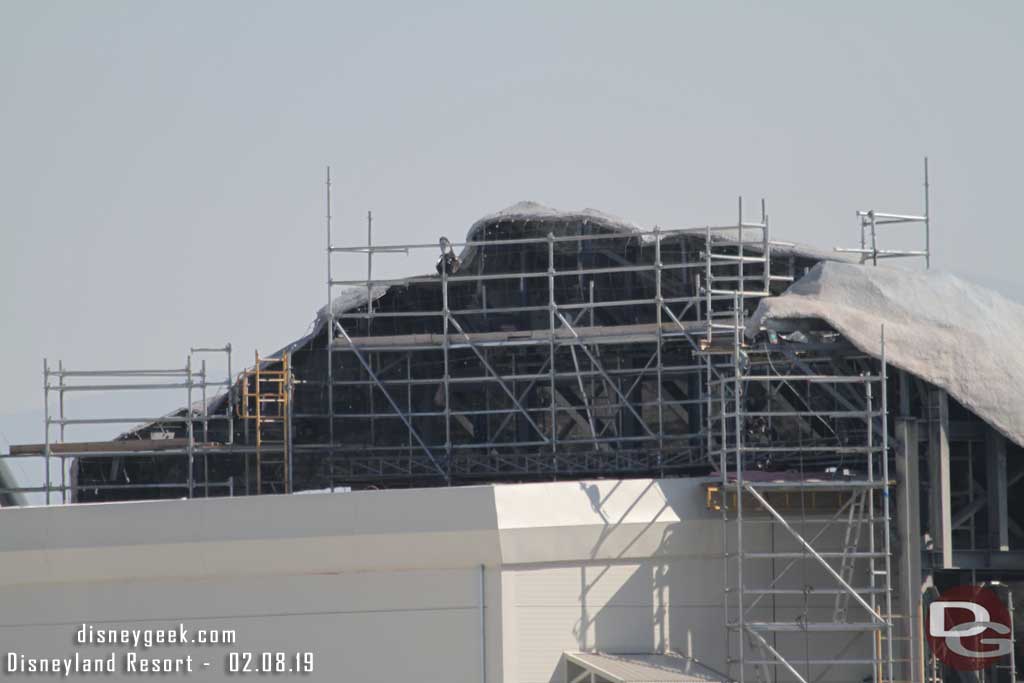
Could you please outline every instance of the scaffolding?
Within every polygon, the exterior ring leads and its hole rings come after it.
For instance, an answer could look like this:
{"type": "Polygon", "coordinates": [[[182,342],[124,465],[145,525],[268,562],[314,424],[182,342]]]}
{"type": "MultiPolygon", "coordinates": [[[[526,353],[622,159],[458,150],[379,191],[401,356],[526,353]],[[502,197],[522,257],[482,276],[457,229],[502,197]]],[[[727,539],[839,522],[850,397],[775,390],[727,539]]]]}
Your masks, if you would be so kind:
{"type": "MultiPolygon", "coordinates": [[[[762,297],[777,294],[822,257],[771,239],[764,201],[759,220],[745,217],[741,198],[734,222],[700,227],[644,230],[598,213],[523,212],[478,222],[463,242],[374,245],[372,213],[367,215],[365,244],[345,246],[334,244],[330,173],[327,169],[327,304],[311,334],[232,378],[230,346],[192,349],[185,369],[172,371],[186,391],[187,410],[158,418],[125,418],[124,422],[143,422],[121,437],[154,462],[155,454],[186,457],[177,465],[136,472],[133,482],[99,463],[122,447],[78,448],[76,465],[86,500],[103,499],[105,487],[155,489],[210,495],[210,487],[254,494],[340,486],[424,486],[487,481],[529,481],[601,476],[657,476],[706,473],[715,466],[707,445],[707,388],[720,370],[703,350],[715,334],[731,328],[735,312],[742,322],[762,297]],[[374,277],[375,255],[425,253],[438,257],[437,273],[393,279],[374,277]],[[201,354],[227,352],[229,392],[209,400],[206,366],[201,354]],[[334,258],[365,256],[366,278],[356,277],[350,264],[337,271],[334,258]],[[163,440],[142,438],[148,429],[162,431],[163,440]],[[203,394],[198,410],[193,404],[193,391],[203,394]],[[147,471],[160,481],[146,485],[147,471]]],[[[49,411],[51,388],[48,375],[45,400],[49,411]]],[[[42,443],[38,455],[55,451],[42,443]]]]}
{"type": "MultiPolygon", "coordinates": [[[[721,515],[725,639],[730,676],[739,681],[920,680],[924,677],[920,578],[927,575],[935,588],[958,577],[959,565],[1003,570],[1010,566],[1009,535],[1015,532],[1007,507],[1007,488],[1024,476],[1006,471],[1007,439],[936,386],[903,370],[890,386],[881,328],[881,358],[871,357],[817,319],[753,330],[748,321],[761,299],[776,295],[827,256],[772,238],[764,201],[757,219],[746,218],[742,198],[733,217],[721,225],[645,230],[595,212],[560,213],[528,204],[476,222],[464,241],[374,245],[374,216],[366,213],[366,244],[335,244],[328,168],[326,226],[327,303],[309,334],[233,376],[231,346],[191,348],[183,366],[161,369],[73,370],[44,361],[45,441],[12,447],[6,458],[42,458],[42,484],[0,489],[0,493],[31,493],[49,503],[292,492],[331,487],[373,488],[606,477],[705,476],[708,508],[721,515]],[[85,417],[69,411],[64,398],[75,392],[149,391],[178,391],[186,406],[161,417],[85,417]],[[391,279],[376,274],[383,254],[437,258],[436,273],[391,279]],[[113,441],[68,441],[69,427],[107,424],[134,425],[113,441]],[[208,354],[226,354],[227,377],[216,381],[206,367],[208,354]],[[983,516],[988,491],[1002,499],[983,516]],[[889,398],[897,408],[895,429],[890,431],[889,398]],[[931,548],[920,546],[924,529],[933,536],[931,548]],[[983,464],[985,487],[974,476],[983,464]]],[[[863,265],[900,257],[931,258],[928,166],[926,158],[922,214],[859,211],[860,247],[835,250],[855,255],[863,265]],[[881,232],[923,227],[923,248],[882,248],[881,232]]]]}
{"type": "Polygon", "coordinates": [[[754,342],[745,338],[746,318],[759,299],[779,292],[799,271],[792,257],[774,260],[766,207],[757,221],[745,219],[741,198],[735,223],[694,228],[624,232],[583,227],[559,232],[549,221],[520,221],[516,232],[473,233],[463,243],[416,244],[340,246],[333,244],[328,200],[326,354],[327,415],[296,411],[295,420],[327,419],[329,474],[350,482],[364,475],[446,484],[478,477],[566,478],[592,472],[662,475],[704,465],[717,472],[718,483],[709,488],[709,505],[721,511],[727,583],[724,602],[731,666],[738,680],[777,680],[779,672],[809,682],[826,670],[851,667],[869,670],[875,682],[894,682],[895,642],[891,561],[885,361],[871,359],[836,337],[824,343],[793,342],[774,336],[754,342]],[[438,250],[438,274],[396,279],[372,279],[372,255],[438,250]],[[366,255],[368,279],[335,279],[332,257],[341,254],[366,255]],[[786,531],[793,547],[753,549],[749,538],[765,538],[765,525],[786,531]],[[335,293],[346,286],[365,294],[352,305],[337,308],[335,293]],[[851,644],[862,634],[870,635],[870,654],[850,655],[851,644]],[[385,294],[397,290],[416,304],[397,308],[385,294]],[[600,316],[618,310],[630,314],[613,325],[600,316]],[[744,540],[743,529],[753,524],[763,528],[744,540]]]}
{"type": "Polygon", "coordinates": [[[67,369],[61,360],[54,369],[46,358],[43,362],[44,443],[13,446],[6,457],[42,460],[43,480],[40,486],[18,487],[17,492],[42,494],[47,506],[58,493],[61,503],[71,502],[80,491],[161,489],[181,492],[192,498],[197,488],[196,458],[200,456],[203,469],[201,489],[207,496],[211,486],[230,488],[230,482],[210,482],[209,456],[231,447],[234,422],[229,389],[232,384],[230,343],[222,347],[192,347],[183,367],[152,369],[67,369]],[[183,389],[186,409],[179,414],[156,417],[92,416],[68,416],[66,401],[67,395],[83,393],[158,392],[183,389]],[[114,483],[81,485],[73,478],[69,480],[69,462],[81,457],[110,463],[111,479],[115,479],[125,460],[139,457],[184,459],[183,481],[135,482],[128,480],[114,483]],[[136,424],[134,439],[96,442],[67,442],[66,437],[69,426],[136,424]],[[205,358],[197,361],[197,357],[213,353],[225,354],[228,374],[224,379],[209,378],[205,358]],[[211,388],[223,390],[229,398],[224,412],[211,413],[208,392],[211,388]],[[227,434],[226,443],[210,444],[211,423],[219,427],[217,434],[227,434]],[[59,484],[54,481],[54,463],[59,467],[59,484]],[[142,432],[148,432],[148,438],[139,437],[142,432]],[[198,440],[194,429],[201,429],[198,440]],[[56,402],[56,416],[51,412],[56,402]]]}
{"type": "Polygon", "coordinates": [[[763,204],[761,220],[745,220],[740,199],[737,222],[699,228],[638,230],[607,229],[599,221],[569,228],[541,219],[506,231],[499,222],[457,244],[441,238],[437,274],[392,279],[372,278],[374,254],[438,252],[439,244],[373,245],[369,225],[367,245],[341,246],[333,243],[329,169],[327,179],[327,293],[324,380],[311,376],[297,377],[296,425],[318,421],[325,443],[296,443],[296,458],[327,460],[330,483],[389,478],[425,485],[471,480],[578,477],[590,473],[663,475],[707,466],[702,445],[702,376],[708,369],[697,354],[706,331],[705,317],[731,316],[733,288],[740,290],[739,306],[747,306],[793,279],[794,258],[782,259],[778,273],[770,269],[772,245],[763,204]],[[368,279],[335,279],[335,255],[366,255],[368,279]],[[358,305],[339,309],[336,294],[343,288],[365,293],[358,305]],[[406,304],[397,307],[384,293],[400,291],[406,304]],[[311,395],[322,386],[326,395],[311,395]]]}
{"type": "MultiPolygon", "coordinates": [[[[893,613],[888,392],[883,333],[881,359],[871,358],[828,329],[792,334],[748,328],[748,318],[762,298],[778,294],[821,258],[772,239],[764,201],[757,219],[746,218],[740,197],[734,221],[702,227],[642,230],[592,214],[522,213],[480,222],[462,242],[374,245],[372,213],[367,214],[365,245],[335,245],[328,168],[326,224],[327,303],[311,334],[231,377],[231,346],[192,348],[183,368],[164,370],[69,371],[45,365],[46,443],[23,453],[46,458],[46,497],[60,490],[62,502],[109,488],[172,495],[261,494],[340,486],[425,486],[490,481],[530,481],[600,476],[709,475],[707,506],[722,515],[723,609],[730,674],[738,681],[817,680],[834,669],[868,672],[875,683],[894,683],[911,642],[909,617],[893,613]],[[64,412],[67,391],[184,389],[187,409],[159,418],[71,419],[64,412]],[[376,254],[424,254],[437,259],[436,273],[389,279],[373,275],[376,254]],[[66,424],[143,422],[120,440],[93,445],[63,441],[66,424]],[[133,480],[115,471],[121,458],[151,461],[157,481],[133,480]],[[225,352],[229,376],[213,382],[200,355],[225,352]],[[359,271],[334,262],[365,255],[366,278],[335,275],[359,271]],[[119,384],[74,385],[78,378],[117,377],[119,384]],[[51,485],[50,459],[61,459],[61,485],[51,485]],[[66,458],[77,458],[77,481],[66,482],[66,458]],[[220,397],[207,397],[208,386],[228,388],[220,397]],[[49,416],[53,393],[58,394],[58,418],[49,416]],[[59,441],[51,442],[51,426],[59,426],[59,441]]],[[[864,212],[861,262],[897,255],[878,248],[875,227],[923,219],[927,247],[908,256],[928,256],[927,188],[924,217],[864,212]]]]}
{"type": "Polygon", "coordinates": [[[853,681],[857,669],[869,668],[875,683],[895,681],[895,664],[890,498],[884,329],[881,360],[876,364],[840,343],[790,343],[774,334],[761,334],[750,341],[742,319],[741,292],[735,291],[731,325],[722,317],[709,317],[703,356],[708,364],[707,419],[706,439],[709,457],[716,462],[720,480],[708,486],[708,506],[722,514],[724,577],[723,603],[730,671],[739,682],[778,680],[779,670],[801,683],[817,680],[834,668],[848,669],[840,675],[853,681]],[[863,633],[871,634],[870,658],[848,654],[863,633]],[[787,532],[780,549],[774,536],[777,527],[787,532]],[[759,547],[770,530],[770,547],[759,547]]]}
{"type": "Polygon", "coordinates": [[[927,156],[924,160],[924,208],[921,214],[903,214],[875,211],[874,209],[857,211],[860,228],[860,248],[835,248],[835,252],[857,254],[861,264],[870,263],[876,267],[880,259],[924,257],[926,270],[930,268],[931,254],[930,188],[927,156]],[[883,228],[910,227],[923,227],[923,246],[919,249],[879,249],[879,231],[883,228]]]}
{"type": "Polygon", "coordinates": [[[238,417],[242,420],[246,442],[254,444],[254,461],[255,491],[250,491],[248,487],[250,476],[245,477],[246,493],[292,493],[292,437],[291,410],[293,383],[289,354],[284,351],[273,367],[266,367],[256,350],[254,367],[242,372],[239,378],[241,397],[237,407],[238,417]]]}

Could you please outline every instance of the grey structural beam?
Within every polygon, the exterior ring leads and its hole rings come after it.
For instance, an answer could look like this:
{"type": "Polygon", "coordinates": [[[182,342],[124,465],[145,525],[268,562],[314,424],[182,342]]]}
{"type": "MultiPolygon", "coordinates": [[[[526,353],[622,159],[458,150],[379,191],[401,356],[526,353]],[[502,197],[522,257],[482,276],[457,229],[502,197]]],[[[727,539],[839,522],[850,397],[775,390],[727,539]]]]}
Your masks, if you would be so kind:
{"type": "Polygon", "coordinates": [[[988,493],[988,528],[989,532],[988,547],[994,550],[1009,551],[1008,481],[1007,472],[1007,447],[1006,438],[1000,433],[990,427],[986,434],[986,486],[988,493]]]}
{"type": "Polygon", "coordinates": [[[941,555],[940,568],[953,568],[950,467],[950,452],[948,395],[943,389],[933,388],[928,395],[930,418],[928,444],[929,482],[929,508],[930,512],[929,529],[932,541],[932,550],[941,555]]]}
{"type": "Polygon", "coordinates": [[[923,588],[922,582],[920,502],[918,452],[919,432],[917,419],[900,416],[895,423],[897,441],[899,445],[894,462],[899,483],[895,516],[903,522],[896,525],[899,540],[897,566],[902,579],[897,611],[905,616],[907,641],[901,641],[905,652],[897,655],[906,668],[902,680],[919,681],[924,680],[923,665],[921,658],[922,633],[920,627],[920,600],[923,588]]]}
{"type": "MultiPolygon", "coordinates": [[[[1024,570],[1024,551],[1019,550],[1001,551],[957,549],[953,554],[954,569],[967,570],[974,569],[979,570],[1012,572],[1016,575],[1020,575],[1024,570]]],[[[933,569],[941,569],[937,555],[925,552],[922,556],[923,561],[933,569]]]]}

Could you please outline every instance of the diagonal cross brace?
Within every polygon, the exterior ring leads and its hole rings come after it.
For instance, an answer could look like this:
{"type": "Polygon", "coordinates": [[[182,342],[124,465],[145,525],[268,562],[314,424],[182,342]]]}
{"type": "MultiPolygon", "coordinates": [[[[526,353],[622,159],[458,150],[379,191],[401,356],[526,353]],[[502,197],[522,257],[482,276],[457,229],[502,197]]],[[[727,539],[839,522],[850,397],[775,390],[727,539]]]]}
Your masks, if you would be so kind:
{"type": "MultiPolygon", "coordinates": [[[[624,393],[626,395],[630,395],[637,387],[643,379],[646,372],[651,365],[657,358],[657,351],[655,351],[639,372],[628,388],[624,393]]],[[[615,423],[612,421],[607,421],[600,432],[597,436],[599,437],[603,435],[608,428],[615,423]]]]}
{"type": "Polygon", "coordinates": [[[886,620],[873,609],[854,588],[847,583],[835,570],[767,501],[750,483],[744,483],[743,487],[759,502],[766,511],[770,514],[809,552],[838,583],[846,591],[880,624],[887,624],[886,620]]]}
{"type": "Polygon", "coordinates": [[[581,398],[584,404],[591,435],[596,438],[597,434],[595,428],[594,419],[580,372],[580,368],[575,348],[571,346],[570,351],[573,361],[574,367],[576,371],[576,377],[580,392],[581,398]]]}
{"type": "MultiPolygon", "coordinates": [[[[603,366],[593,353],[588,349],[586,345],[581,343],[580,347],[590,359],[593,365],[607,382],[626,407],[637,419],[649,436],[657,439],[657,435],[647,426],[647,424],[637,412],[608,375],[603,366]]],[[[555,311],[556,315],[577,340],[579,335],[565,317],[560,312],[555,311]]]]}
{"type": "Polygon", "coordinates": [[[762,648],[769,653],[780,663],[801,683],[807,683],[806,679],[773,647],[759,633],[748,626],[744,626],[744,630],[754,638],[762,648]]]}
{"type": "MultiPolygon", "coordinates": [[[[689,331],[685,327],[678,316],[677,316],[666,303],[661,303],[662,308],[679,328],[681,332],[696,352],[700,352],[699,346],[697,345],[689,331]]],[[[692,301],[683,308],[679,315],[685,315],[688,310],[692,307],[692,301]]]]}
{"type": "MultiPolygon", "coordinates": [[[[513,414],[509,413],[502,421],[495,432],[492,435],[492,440],[496,439],[501,433],[512,419],[513,414]]],[[[519,398],[520,402],[525,399],[536,384],[538,378],[534,378],[529,383],[519,398]]],[[[549,363],[553,362],[554,358],[550,356],[543,364],[537,374],[542,376],[547,370],[549,363]]],[[[578,322],[587,310],[587,309],[581,309],[574,320],[578,322]]]]}
{"type": "Polygon", "coordinates": [[[519,401],[515,395],[507,386],[500,375],[490,364],[478,348],[472,342],[469,336],[453,316],[449,312],[448,317],[449,321],[463,337],[467,345],[471,348],[487,371],[496,379],[499,385],[512,401],[515,406],[546,443],[551,441],[543,432],[519,401]]]}
{"type": "MultiPolygon", "coordinates": [[[[805,374],[815,374],[811,368],[802,360],[797,356],[793,349],[787,345],[783,345],[781,349],[786,358],[798,369],[805,374]]],[[[819,385],[829,393],[841,404],[850,411],[856,411],[858,408],[849,399],[844,396],[837,390],[826,383],[819,385]]],[[[874,424],[873,420],[867,418],[869,425],[873,430],[876,436],[882,438],[882,431],[880,426],[874,424]]],[[[892,441],[892,437],[890,437],[890,442],[892,441]]]]}
{"type": "MultiPolygon", "coordinates": [[[[830,529],[832,524],[849,508],[851,508],[856,496],[851,496],[832,516],[811,539],[808,543],[813,543],[830,529]]],[[[796,565],[800,558],[796,558],[789,561],[783,569],[777,573],[774,579],[769,583],[768,588],[774,588],[783,577],[787,574],[790,569],[796,565]]],[[[768,594],[762,593],[755,598],[746,608],[744,614],[747,614],[768,594]]]]}
{"type": "Polygon", "coordinates": [[[336,329],[345,339],[356,357],[365,370],[381,391],[397,415],[401,419],[417,442],[427,455],[434,466],[445,480],[450,484],[450,479],[448,475],[438,462],[430,449],[424,441],[374,372],[341,324],[335,320],[336,329]]]}

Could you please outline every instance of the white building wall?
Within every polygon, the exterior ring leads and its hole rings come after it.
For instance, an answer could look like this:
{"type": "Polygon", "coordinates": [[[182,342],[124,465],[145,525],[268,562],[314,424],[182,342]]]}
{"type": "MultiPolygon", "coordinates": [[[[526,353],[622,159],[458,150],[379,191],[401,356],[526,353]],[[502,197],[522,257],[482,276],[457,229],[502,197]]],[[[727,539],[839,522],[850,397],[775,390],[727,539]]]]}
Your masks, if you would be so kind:
{"type": "MultiPolygon", "coordinates": [[[[147,658],[191,655],[203,681],[224,679],[229,652],[314,652],[315,673],[301,680],[547,683],[560,680],[561,653],[567,650],[598,650],[611,653],[677,651],[697,657],[714,669],[725,669],[721,520],[706,509],[701,481],[680,479],[580,482],[76,506],[64,508],[0,509],[0,649],[34,657],[93,656],[111,648],[74,645],[73,636],[83,622],[106,628],[186,627],[236,630],[237,642],[230,647],[163,646],[139,653],[147,658]],[[484,569],[483,625],[481,621],[481,565],[484,569]]],[[[793,573],[786,582],[826,584],[821,577],[793,573]]],[[[746,540],[761,549],[770,547],[770,536],[746,540]]],[[[747,585],[765,585],[766,576],[748,575],[747,585]]],[[[852,680],[834,670],[822,680],[852,680]]],[[[17,674],[0,676],[9,680],[41,680],[17,674]]],[[[776,549],[786,545],[776,532],[776,549]]]]}
{"type": "Polygon", "coordinates": [[[496,490],[498,521],[501,528],[503,564],[504,639],[508,654],[504,661],[505,681],[544,683],[561,680],[561,652],[577,650],[621,653],[677,651],[694,654],[717,668],[724,665],[720,518],[705,509],[702,484],[696,480],[631,480],[558,484],[536,484],[496,490]]]}
{"type": "Polygon", "coordinates": [[[665,562],[581,562],[573,566],[534,567],[506,571],[506,580],[515,585],[514,598],[506,594],[507,609],[515,613],[514,626],[517,636],[513,665],[520,683],[546,683],[559,680],[560,652],[565,651],[599,651],[609,653],[631,653],[677,651],[691,654],[716,665],[724,661],[720,576],[706,576],[707,583],[700,591],[692,588],[700,573],[707,573],[708,562],[681,559],[665,562]]]}
{"type": "MultiPolygon", "coordinates": [[[[461,489],[162,502],[0,510],[0,648],[5,669],[8,651],[31,657],[95,657],[115,651],[122,679],[139,680],[124,673],[122,655],[133,649],[74,644],[75,633],[84,622],[99,628],[136,629],[173,628],[183,622],[192,635],[199,629],[232,629],[238,640],[230,647],[168,645],[138,650],[141,657],[193,657],[194,680],[226,680],[229,652],[271,653],[314,652],[314,673],[304,678],[273,677],[277,680],[340,681],[481,681],[483,633],[499,670],[501,649],[499,557],[492,490],[486,486],[461,489]],[[481,626],[481,565],[487,565],[483,599],[491,628],[481,626]]],[[[0,675],[11,681],[51,679],[16,673],[0,675]]],[[[160,680],[186,680],[172,675],[160,680]]],[[[110,680],[106,675],[86,679],[110,680]]]]}
{"type": "MultiPolygon", "coordinates": [[[[73,645],[74,634],[82,623],[129,629],[173,627],[182,622],[190,629],[235,629],[238,644],[231,647],[175,646],[155,647],[140,654],[149,657],[176,657],[191,654],[200,681],[226,679],[228,652],[286,652],[290,665],[294,652],[314,652],[315,674],[301,680],[362,681],[480,681],[479,571],[471,569],[454,569],[205,579],[193,581],[171,578],[133,582],[45,585],[1,590],[3,649],[37,657],[94,656],[116,650],[121,657],[129,648],[73,645]]],[[[13,675],[10,680],[29,680],[29,676],[13,675]]]]}

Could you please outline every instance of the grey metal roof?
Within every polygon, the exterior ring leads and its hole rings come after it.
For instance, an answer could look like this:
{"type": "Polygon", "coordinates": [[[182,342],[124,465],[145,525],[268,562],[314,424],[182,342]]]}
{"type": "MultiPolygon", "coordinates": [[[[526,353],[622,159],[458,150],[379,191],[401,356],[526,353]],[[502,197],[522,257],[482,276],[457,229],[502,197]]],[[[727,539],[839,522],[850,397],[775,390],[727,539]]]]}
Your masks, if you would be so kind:
{"type": "MultiPolygon", "coordinates": [[[[729,678],[689,658],[674,654],[617,654],[566,652],[564,656],[568,663],[576,666],[573,670],[594,673],[599,679],[615,683],[729,683],[729,678]]],[[[574,677],[571,671],[566,680],[570,682],[579,677],[579,673],[574,677]]],[[[589,683],[589,677],[583,677],[582,681],[589,683]]]]}

